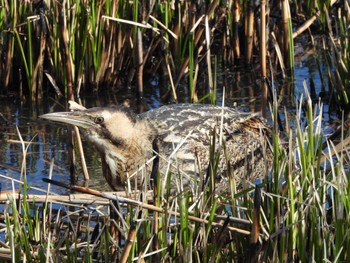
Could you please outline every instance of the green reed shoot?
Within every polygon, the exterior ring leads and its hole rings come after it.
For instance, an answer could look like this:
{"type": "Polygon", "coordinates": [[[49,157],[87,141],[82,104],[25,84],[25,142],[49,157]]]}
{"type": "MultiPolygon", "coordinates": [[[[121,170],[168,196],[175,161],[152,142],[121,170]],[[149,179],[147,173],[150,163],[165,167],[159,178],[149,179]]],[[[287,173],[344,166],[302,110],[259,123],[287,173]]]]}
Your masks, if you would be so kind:
{"type": "Polygon", "coordinates": [[[293,27],[292,20],[290,17],[288,20],[288,33],[289,39],[288,46],[289,44],[288,51],[288,58],[289,66],[291,73],[292,78],[294,75],[294,56],[295,58],[294,49],[293,31],[293,27]]]}

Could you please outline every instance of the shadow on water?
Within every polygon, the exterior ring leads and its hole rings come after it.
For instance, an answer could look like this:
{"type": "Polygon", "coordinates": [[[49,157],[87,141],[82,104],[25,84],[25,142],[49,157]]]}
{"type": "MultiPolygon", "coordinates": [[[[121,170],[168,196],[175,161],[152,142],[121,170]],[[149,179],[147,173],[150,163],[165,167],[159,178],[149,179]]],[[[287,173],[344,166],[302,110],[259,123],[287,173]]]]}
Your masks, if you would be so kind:
{"type": "MultiPolygon", "coordinates": [[[[1,190],[12,189],[12,182],[4,177],[20,180],[23,160],[22,146],[16,128],[17,127],[24,141],[28,146],[25,165],[27,180],[30,186],[44,189],[48,186],[41,180],[48,177],[51,160],[54,160],[53,177],[57,181],[70,182],[68,152],[67,126],[52,123],[48,123],[37,118],[38,115],[48,112],[64,111],[64,100],[59,102],[51,100],[43,104],[42,109],[35,111],[26,104],[22,104],[16,97],[10,98],[1,98],[0,109],[2,116],[0,123],[0,176],[1,190]]],[[[234,70],[229,72],[223,72],[218,77],[218,87],[225,86],[225,105],[230,106],[236,106],[241,110],[253,112],[259,111],[260,107],[259,72],[252,70],[248,72],[234,70]]],[[[281,85],[279,96],[283,97],[283,104],[292,115],[295,110],[294,101],[304,90],[303,85],[304,79],[309,87],[311,81],[314,89],[309,92],[316,98],[328,93],[328,87],[322,81],[320,75],[324,69],[317,66],[316,57],[312,54],[306,57],[300,56],[296,59],[295,80],[292,84],[276,80],[277,85],[281,85]]],[[[159,87],[161,83],[156,77],[145,81],[147,86],[142,103],[137,102],[133,89],[124,89],[123,93],[98,95],[83,98],[81,103],[87,107],[102,106],[125,103],[129,104],[136,113],[159,107],[162,103],[160,98],[162,92],[159,87]]],[[[110,190],[103,178],[99,156],[90,144],[84,143],[84,151],[90,177],[89,187],[101,190],[110,190]]],[[[325,99],[324,106],[325,126],[337,118],[336,113],[330,114],[329,104],[325,99]]],[[[186,102],[186,96],[188,92],[183,84],[178,91],[181,102],[186,102]]],[[[78,178],[78,184],[82,185],[82,174],[78,158],[76,167],[78,178]]],[[[65,193],[65,189],[52,186],[51,191],[58,193],[65,193]]],[[[218,104],[221,104],[223,90],[218,89],[218,104]]],[[[19,187],[15,182],[15,190],[19,187]]],[[[32,188],[31,192],[38,192],[32,188]]]]}

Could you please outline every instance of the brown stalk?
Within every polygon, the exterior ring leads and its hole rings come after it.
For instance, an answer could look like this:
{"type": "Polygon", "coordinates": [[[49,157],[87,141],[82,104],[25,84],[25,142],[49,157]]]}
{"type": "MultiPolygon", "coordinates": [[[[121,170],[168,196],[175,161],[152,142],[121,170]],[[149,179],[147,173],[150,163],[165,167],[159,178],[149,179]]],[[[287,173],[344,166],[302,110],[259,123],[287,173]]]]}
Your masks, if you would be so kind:
{"type": "MultiPolygon", "coordinates": [[[[64,204],[72,206],[79,206],[79,207],[83,204],[108,205],[109,203],[108,199],[101,197],[97,197],[91,194],[87,194],[73,193],[75,194],[64,195],[30,194],[26,195],[26,199],[31,202],[50,202],[60,204],[64,204]]],[[[0,194],[0,202],[5,202],[9,200],[10,195],[15,199],[19,199],[21,196],[21,190],[3,190],[0,194]]],[[[138,191],[127,193],[124,191],[119,191],[117,192],[107,192],[104,194],[111,195],[115,195],[119,197],[139,196],[140,192],[138,191]]],[[[229,219],[231,223],[234,223],[247,225],[251,225],[250,221],[245,219],[230,216],[229,219]]],[[[154,191],[148,191],[146,194],[146,198],[147,202],[154,202],[154,191]]],[[[215,215],[215,219],[221,221],[227,219],[227,216],[223,215],[215,215]]],[[[31,189],[41,190],[31,186],[31,189]]],[[[15,182],[24,184],[23,182],[15,181],[15,182]]],[[[9,178],[4,177],[8,180],[9,178]]],[[[156,216],[153,217],[156,218],[156,216]]]]}
{"type": "Polygon", "coordinates": [[[136,234],[136,227],[133,223],[133,225],[131,225],[128,237],[126,241],[125,248],[120,260],[121,263],[126,263],[129,256],[136,234]]]}
{"type": "Polygon", "coordinates": [[[240,1],[238,0],[234,0],[233,9],[233,21],[234,25],[233,26],[233,34],[234,58],[237,59],[240,57],[240,49],[239,34],[239,30],[240,12],[240,1]]]}
{"type": "Polygon", "coordinates": [[[167,54],[165,57],[165,62],[161,64],[163,65],[161,66],[166,66],[165,74],[167,74],[169,78],[173,94],[173,97],[176,102],[178,101],[178,99],[175,86],[174,84],[172,75],[170,66],[169,61],[169,57],[167,54]]]}
{"type": "Polygon", "coordinates": [[[43,68],[44,56],[46,44],[46,38],[44,33],[40,31],[40,49],[39,54],[36,65],[35,65],[33,73],[32,86],[31,88],[32,92],[32,102],[36,101],[41,102],[42,100],[42,88],[43,72],[43,68]]]}
{"type": "MultiPolygon", "coordinates": [[[[2,82],[3,85],[2,88],[7,90],[9,85],[11,73],[12,59],[13,54],[12,53],[12,49],[14,38],[14,32],[16,29],[17,18],[18,14],[17,9],[15,4],[14,6],[15,10],[14,11],[14,15],[13,17],[5,18],[5,20],[10,20],[10,21],[5,21],[5,23],[9,23],[11,21],[12,27],[12,33],[8,32],[7,33],[8,36],[7,49],[5,54],[6,58],[4,64],[4,72],[3,70],[4,75],[2,76],[0,72],[0,77],[3,77],[2,82]]],[[[7,10],[7,14],[10,15],[9,7],[9,3],[7,1],[3,1],[5,6],[1,6],[7,10]]],[[[2,72],[2,68],[0,65],[0,69],[2,72]]],[[[20,81],[20,85],[22,85],[22,81],[20,81]]]]}
{"type": "Polygon", "coordinates": [[[282,52],[281,51],[275,36],[274,32],[271,32],[271,35],[272,41],[274,45],[277,56],[278,61],[281,68],[282,74],[284,79],[286,77],[284,61],[283,60],[282,52]]]}
{"type": "Polygon", "coordinates": [[[71,57],[69,52],[68,41],[67,23],[66,18],[66,13],[65,6],[66,5],[62,4],[62,8],[60,13],[61,29],[62,38],[63,42],[64,58],[64,62],[66,66],[67,89],[68,100],[74,100],[73,85],[72,71],[71,62],[71,57]]]}
{"type": "MultiPolygon", "coordinates": [[[[78,127],[74,126],[74,130],[76,135],[76,141],[78,145],[78,149],[81,159],[81,163],[83,172],[84,180],[87,181],[89,180],[89,176],[84,154],[83,147],[80,134],[78,127]]],[[[70,111],[81,110],[87,109],[85,107],[79,104],[72,100],[71,100],[68,101],[70,111]]]]}
{"type": "Polygon", "coordinates": [[[214,83],[212,70],[211,63],[211,56],[210,47],[211,43],[210,36],[211,31],[209,26],[208,17],[205,17],[205,26],[206,32],[205,36],[206,40],[206,57],[207,61],[208,79],[209,86],[211,91],[214,92],[214,83]]]}
{"type": "Polygon", "coordinates": [[[305,31],[307,29],[312,25],[315,20],[316,22],[316,20],[318,16],[316,15],[313,16],[302,24],[293,34],[293,38],[295,38],[305,31]]]}
{"type": "Polygon", "coordinates": [[[266,117],[267,99],[267,93],[266,75],[267,77],[266,68],[266,2],[268,1],[262,0],[261,1],[261,13],[260,17],[261,23],[261,28],[260,33],[261,31],[260,40],[260,56],[261,62],[260,60],[261,66],[261,76],[262,82],[261,80],[262,88],[262,89],[261,112],[263,117],[266,117]]]}
{"type": "Polygon", "coordinates": [[[81,139],[80,132],[78,128],[79,127],[74,126],[74,131],[76,136],[76,140],[78,148],[78,149],[80,156],[83,173],[84,179],[86,181],[90,180],[89,179],[89,175],[86,163],[85,158],[83,147],[81,139]]]}
{"type": "Polygon", "coordinates": [[[258,260],[259,250],[258,252],[260,226],[259,224],[261,201],[261,191],[259,187],[255,187],[254,197],[253,218],[252,217],[253,221],[250,238],[250,251],[249,255],[250,259],[250,262],[258,262],[258,260]]]}
{"type": "MultiPolygon", "coordinates": [[[[68,44],[68,36],[66,16],[65,3],[63,3],[60,12],[60,18],[61,30],[63,49],[63,60],[66,66],[67,93],[66,94],[69,100],[74,100],[73,85],[72,72],[71,61],[68,44]]],[[[69,129],[68,140],[69,149],[70,169],[70,174],[72,181],[75,181],[75,168],[76,158],[73,147],[74,143],[74,137],[73,133],[71,129],[69,129]]],[[[76,128],[74,128],[76,135],[80,131],[76,128]]]]}
{"type": "Polygon", "coordinates": [[[143,96],[143,71],[144,67],[143,52],[143,46],[142,33],[139,27],[137,30],[137,47],[138,51],[137,68],[137,80],[138,86],[139,98],[142,98],[143,96]]]}
{"type": "MultiPolygon", "coordinates": [[[[55,195],[33,194],[28,194],[26,199],[31,202],[42,202],[49,201],[55,203],[61,203],[78,204],[76,205],[85,204],[97,204],[106,205],[109,203],[108,199],[94,196],[90,194],[85,194],[75,193],[77,194],[61,195],[55,195]]],[[[9,201],[9,195],[13,196],[14,199],[18,199],[21,195],[20,196],[21,190],[3,190],[0,194],[0,202],[9,201]]],[[[123,191],[118,192],[107,192],[107,194],[111,195],[115,194],[121,197],[125,197],[130,196],[123,191]]],[[[152,201],[151,192],[147,192],[147,199],[150,203],[152,201]]],[[[141,194],[138,192],[132,192],[131,194],[137,195],[141,194]]]]}
{"type": "Polygon", "coordinates": [[[9,86],[11,70],[12,52],[12,48],[13,37],[11,36],[10,35],[7,45],[6,57],[4,65],[4,69],[3,82],[2,80],[3,85],[2,88],[7,90],[8,86],[9,86]]]}
{"type": "MultiPolygon", "coordinates": [[[[110,61],[110,59],[114,58],[114,55],[112,54],[112,50],[114,47],[113,43],[115,42],[115,25],[114,23],[110,25],[110,27],[109,34],[110,32],[109,41],[107,39],[106,41],[106,36],[107,35],[103,34],[102,48],[103,50],[101,56],[101,64],[97,72],[95,82],[97,86],[97,91],[99,88],[99,84],[104,81],[104,77],[106,77],[106,72],[108,68],[110,61]],[[106,45],[107,40],[108,42],[106,45]]],[[[106,20],[103,22],[107,23],[106,20]]]]}
{"type": "Polygon", "coordinates": [[[250,1],[250,3],[248,7],[247,26],[246,31],[246,50],[245,54],[246,64],[249,65],[250,65],[252,61],[253,48],[253,44],[254,26],[254,1],[250,1]]]}

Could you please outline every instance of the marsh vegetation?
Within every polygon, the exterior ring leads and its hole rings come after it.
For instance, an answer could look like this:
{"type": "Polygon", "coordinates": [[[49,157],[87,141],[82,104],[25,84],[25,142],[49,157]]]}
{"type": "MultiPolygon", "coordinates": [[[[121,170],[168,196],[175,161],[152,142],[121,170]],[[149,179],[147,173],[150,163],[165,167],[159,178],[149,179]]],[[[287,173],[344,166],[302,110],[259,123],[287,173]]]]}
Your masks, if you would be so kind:
{"type": "MultiPolygon", "coordinates": [[[[87,195],[90,190],[76,187],[70,191],[83,191],[85,195],[57,196],[48,185],[40,194],[27,194],[32,187],[27,181],[26,160],[30,143],[22,141],[20,131],[16,135],[22,144],[22,164],[19,183],[7,178],[15,186],[8,192],[2,194],[0,261],[77,262],[141,261],[190,262],[248,261],[279,262],[345,262],[349,261],[350,242],[349,235],[350,198],[348,142],[349,84],[349,34],[350,10],[348,1],[261,1],[257,6],[255,1],[98,1],[0,1],[0,60],[1,98],[16,97],[31,104],[34,110],[42,111],[42,101],[77,100],[90,94],[112,94],[116,96],[126,88],[135,94],[135,103],[141,103],[145,92],[145,80],[152,78],[159,80],[158,90],[160,103],[184,101],[214,103],[218,102],[219,81],[229,93],[231,84],[224,72],[250,71],[255,76],[260,92],[258,108],[272,122],[274,159],[273,167],[260,182],[237,189],[232,179],[230,194],[215,195],[215,175],[221,171],[208,168],[209,185],[195,197],[185,192],[175,196],[169,195],[169,189],[127,189],[117,197],[98,192],[93,199],[87,195]],[[295,44],[301,37],[306,44],[301,52],[303,56],[312,51],[319,69],[320,87],[315,87],[312,77],[298,90],[293,84],[295,69],[295,44]],[[337,118],[339,122],[329,123],[331,129],[324,127],[324,104],[337,118]],[[329,136],[329,129],[336,135],[329,136]]],[[[211,168],[216,167],[217,149],[213,144],[211,168]]]]}

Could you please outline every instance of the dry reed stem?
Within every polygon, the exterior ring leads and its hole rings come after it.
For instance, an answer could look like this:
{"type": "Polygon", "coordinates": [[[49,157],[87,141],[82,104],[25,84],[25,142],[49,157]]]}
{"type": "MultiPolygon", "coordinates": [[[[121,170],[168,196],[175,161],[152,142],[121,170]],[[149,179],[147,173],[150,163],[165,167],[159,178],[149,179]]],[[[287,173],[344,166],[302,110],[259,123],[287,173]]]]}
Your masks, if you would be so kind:
{"type": "MultiPolygon", "coordinates": [[[[81,162],[84,178],[85,182],[89,180],[89,176],[85,158],[85,156],[81,139],[80,132],[78,128],[79,127],[74,126],[74,129],[76,137],[76,141],[78,145],[78,148],[80,156],[81,162]]],[[[83,110],[87,109],[83,106],[77,103],[73,100],[69,100],[68,102],[69,106],[69,109],[73,111],[76,110],[83,110]]]]}
{"type": "Polygon", "coordinates": [[[45,72],[45,74],[49,81],[53,87],[58,97],[62,97],[63,95],[55,80],[49,73],[45,72]]]}
{"type": "Polygon", "coordinates": [[[260,190],[257,186],[254,193],[254,201],[253,216],[253,220],[250,243],[252,244],[256,244],[258,243],[259,233],[259,224],[260,226],[259,220],[260,216],[261,198],[260,190]]]}
{"type": "Polygon", "coordinates": [[[343,152],[350,143],[350,136],[348,136],[348,137],[343,140],[342,140],[336,145],[332,147],[331,148],[329,144],[327,148],[331,150],[327,153],[325,153],[321,156],[320,160],[320,163],[322,163],[333,157],[335,155],[337,155],[343,152]]]}
{"type": "Polygon", "coordinates": [[[79,153],[80,155],[81,163],[84,179],[86,181],[90,180],[89,179],[89,175],[86,163],[84,151],[81,139],[79,128],[76,126],[74,126],[74,130],[79,153]]]}
{"type": "MultiPolygon", "coordinates": [[[[167,213],[173,216],[181,217],[181,215],[179,212],[170,210],[166,211],[162,208],[131,199],[113,195],[101,192],[90,188],[72,185],[72,186],[67,185],[61,182],[44,178],[43,181],[75,191],[92,195],[118,202],[123,203],[152,211],[156,211],[160,213],[167,213]]],[[[195,217],[197,216],[188,215],[188,219],[195,222],[207,224],[210,222],[206,219],[195,217]]],[[[246,235],[250,235],[250,231],[245,230],[229,226],[227,228],[232,231],[246,235]]],[[[217,227],[222,227],[222,223],[212,222],[212,226],[217,227]]]]}
{"type": "Polygon", "coordinates": [[[261,2],[261,9],[260,18],[261,22],[260,46],[260,50],[261,76],[262,82],[261,80],[262,88],[261,111],[263,117],[266,117],[267,103],[267,88],[266,79],[267,75],[266,68],[266,2],[267,1],[263,0],[261,2]]]}
{"type": "Polygon", "coordinates": [[[274,32],[271,32],[271,35],[272,39],[275,49],[280,66],[282,73],[284,79],[286,76],[285,69],[286,71],[283,59],[282,53],[275,36],[274,32]]]}
{"type": "Polygon", "coordinates": [[[137,30],[137,85],[138,87],[139,97],[143,98],[143,76],[144,62],[144,58],[143,43],[142,34],[139,28],[137,30]]]}
{"type": "Polygon", "coordinates": [[[247,20],[246,27],[246,32],[245,36],[246,36],[245,61],[247,65],[250,65],[252,62],[253,50],[253,46],[254,26],[254,1],[250,1],[250,3],[248,7],[248,14],[246,20],[247,20]]]}
{"type": "Polygon", "coordinates": [[[178,39],[177,35],[168,28],[162,23],[154,17],[151,15],[149,15],[149,19],[150,18],[163,28],[166,32],[170,34],[174,39],[178,39]]]}
{"type": "Polygon", "coordinates": [[[233,20],[234,26],[233,24],[234,29],[233,33],[234,51],[234,55],[235,59],[240,57],[240,44],[239,35],[239,31],[240,13],[240,5],[239,0],[234,0],[233,6],[234,4],[233,11],[233,20]]]}
{"type": "Polygon", "coordinates": [[[295,38],[301,34],[307,29],[315,22],[318,17],[319,16],[315,15],[313,16],[301,25],[293,34],[293,38],[295,38]]]}
{"type": "Polygon", "coordinates": [[[132,246],[133,245],[136,234],[136,226],[134,225],[133,224],[130,228],[129,234],[127,240],[126,239],[126,244],[124,250],[124,251],[121,257],[120,262],[123,263],[127,262],[127,260],[129,256],[132,246]]]}

